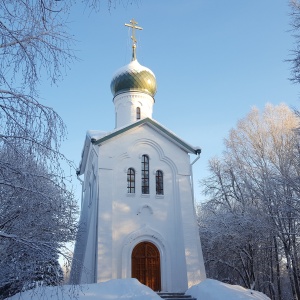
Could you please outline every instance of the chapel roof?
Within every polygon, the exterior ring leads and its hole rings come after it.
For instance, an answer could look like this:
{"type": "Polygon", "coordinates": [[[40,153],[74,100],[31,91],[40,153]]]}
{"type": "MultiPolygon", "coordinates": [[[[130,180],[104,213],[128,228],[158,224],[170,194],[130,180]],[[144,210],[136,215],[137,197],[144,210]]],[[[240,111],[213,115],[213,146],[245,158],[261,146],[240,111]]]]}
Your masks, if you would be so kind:
{"type": "Polygon", "coordinates": [[[201,148],[192,146],[184,141],[171,131],[166,128],[156,121],[150,118],[144,118],[144,119],[123,127],[114,130],[106,133],[98,131],[88,131],[87,134],[84,147],[82,153],[82,157],[79,168],[77,172],[78,175],[83,175],[86,161],[88,154],[88,150],[91,144],[100,146],[104,143],[109,141],[111,139],[119,136],[126,133],[132,129],[142,126],[147,125],[149,126],[174,143],[179,147],[188,153],[199,155],[201,152],[201,148]]]}
{"type": "Polygon", "coordinates": [[[133,128],[141,126],[145,124],[147,124],[154,128],[158,131],[163,135],[177,144],[187,152],[190,153],[197,154],[201,153],[201,148],[199,147],[194,147],[184,141],[175,134],[166,128],[156,121],[152,119],[148,118],[146,118],[141,120],[113,131],[108,133],[108,134],[97,139],[98,138],[91,138],[91,142],[96,145],[99,145],[104,142],[110,139],[126,132],[133,128]]]}
{"type": "Polygon", "coordinates": [[[111,90],[114,97],[119,94],[125,92],[134,91],[146,93],[154,97],[157,89],[156,80],[154,73],[148,68],[143,66],[135,59],[128,64],[122,67],[115,73],[111,82],[111,90]]]}

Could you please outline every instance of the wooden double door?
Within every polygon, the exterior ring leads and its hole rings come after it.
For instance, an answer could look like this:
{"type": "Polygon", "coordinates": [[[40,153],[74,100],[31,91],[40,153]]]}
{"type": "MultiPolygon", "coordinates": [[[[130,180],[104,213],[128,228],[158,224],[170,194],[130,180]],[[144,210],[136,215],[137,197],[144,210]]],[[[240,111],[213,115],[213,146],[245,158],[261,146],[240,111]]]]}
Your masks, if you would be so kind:
{"type": "Polygon", "coordinates": [[[161,291],[161,274],[160,259],[160,255],[159,251],[155,245],[149,242],[142,242],[137,244],[133,250],[131,259],[132,263],[132,278],[136,278],[143,284],[149,287],[155,291],[161,291]]]}

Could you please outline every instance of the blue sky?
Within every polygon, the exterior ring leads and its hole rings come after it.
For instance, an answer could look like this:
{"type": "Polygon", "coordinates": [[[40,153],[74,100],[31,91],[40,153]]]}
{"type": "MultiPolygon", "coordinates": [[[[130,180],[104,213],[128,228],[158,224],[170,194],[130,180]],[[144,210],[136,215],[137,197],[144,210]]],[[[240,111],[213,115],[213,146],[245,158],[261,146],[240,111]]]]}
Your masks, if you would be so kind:
{"type": "MultiPolygon", "coordinates": [[[[293,107],[299,108],[299,85],[292,84],[288,79],[290,75],[290,64],[284,61],[291,57],[291,51],[294,47],[294,39],[291,32],[288,0],[154,0],[122,1],[109,11],[104,0],[98,13],[94,12],[79,3],[74,6],[69,16],[69,29],[77,41],[74,46],[79,61],[72,64],[63,80],[56,86],[51,86],[44,80],[40,88],[43,103],[54,108],[64,120],[68,129],[68,138],[63,145],[62,152],[78,165],[86,132],[89,128],[107,131],[114,129],[114,107],[110,90],[110,82],[115,71],[131,61],[131,44],[129,28],[123,25],[134,18],[143,29],[137,32],[138,45],[137,58],[141,64],[151,69],[156,75],[158,89],[155,99],[153,118],[191,144],[202,148],[201,158],[194,166],[194,174],[196,198],[199,202],[203,197],[200,193],[201,189],[197,181],[208,175],[207,168],[209,159],[222,153],[223,148],[223,140],[228,134],[229,130],[255,106],[263,108],[266,103],[278,104],[283,102],[293,107]]],[[[80,196],[80,184],[75,178],[73,182],[76,194],[80,196]]]]}

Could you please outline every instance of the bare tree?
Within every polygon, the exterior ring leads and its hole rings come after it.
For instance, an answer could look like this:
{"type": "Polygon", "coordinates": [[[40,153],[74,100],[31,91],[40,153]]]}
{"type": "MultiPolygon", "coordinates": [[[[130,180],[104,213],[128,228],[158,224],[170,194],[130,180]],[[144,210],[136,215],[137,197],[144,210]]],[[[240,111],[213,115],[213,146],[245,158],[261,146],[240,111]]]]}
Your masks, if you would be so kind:
{"type": "Polygon", "coordinates": [[[292,67],[292,75],[291,80],[296,83],[300,83],[300,32],[299,34],[300,28],[300,4],[299,0],[290,0],[291,14],[291,23],[293,35],[295,39],[295,46],[293,50],[292,51],[292,58],[287,60],[291,63],[292,67]]]}
{"type": "MultiPolygon", "coordinates": [[[[65,137],[66,129],[62,119],[53,109],[42,104],[38,97],[38,85],[44,74],[51,84],[59,81],[75,58],[72,48],[73,40],[66,27],[68,12],[74,1],[42,0],[0,0],[0,10],[1,14],[0,29],[0,188],[0,289],[4,287],[14,290],[31,287],[34,282],[41,282],[40,276],[46,268],[53,268],[51,284],[61,282],[57,256],[62,253],[68,258],[68,252],[63,252],[64,245],[76,236],[76,207],[73,195],[66,187],[66,178],[62,166],[65,162],[72,169],[72,165],[60,151],[60,145],[65,137]]],[[[94,9],[99,5],[100,0],[83,0],[94,9]]],[[[109,9],[116,1],[107,0],[109,9]]]]}
{"type": "MultiPolygon", "coordinates": [[[[209,202],[203,206],[204,212],[204,217],[214,223],[210,228],[219,228],[219,237],[230,235],[231,245],[224,245],[224,252],[229,253],[228,257],[221,252],[217,262],[235,270],[244,286],[252,287],[267,293],[274,299],[283,299],[290,296],[282,293],[290,293],[293,299],[300,299],[299,288],[299,241],[300,233],[299,229],[300,213],[299,189],[300,185],[299,176],[300,169],[299,160],[299,146],[297,129],[299,125],[299,117],[284,104],[277,106],[267,105],[263,113],[256,109],[252,110],[247,117],[238,122],[236,129],[232,129],[229,136],[225,141],[226,148],[222,160],[211,160],[210,165],[211,176],[204,181],[205,192],[210,198],[209,202]],[[282,285],[287,278],[288,284],[282,285]]],[[[213,237],[207,249],[212,249],[212,243],[216,237],[207,227],[205,222],[200,222],[213,237]]],[[[220,238],[216,242],[222,243],[220,238]]]]}
{"type": "MultiPolygon", "coordinates": [[[[30,286],[38,270],[46,263],[57,260],[58,253],[62,251],[63,241],[69,241],[74,238],[76,210],[73,195],[66,189],[64,173],[61,167],[62,160],[67,161],[59,151],[60,144],[65,136],[65,126],[62,120],[54,110],[41,104],[38,100],[37,88],[42,72],[46,71],[51,82],[55,83],[60,77],[65,68],[74,58],[70,45],[72,41],[66,31],[64,24],[64,14],[70,6],[68,1],[41,0],[37,1],[24,0],[8,1],[0,0],[1,17],[0,24],[0,134],[0,245],[1,254],[0,285],[8,292],[14,292],[30,286]]],[[[5,294],[2,289],[0,294],[5,294]]]]}
{"type": "MultiPolygon", "coordinates": [[[[61,71],[73,60],[74,56],[70,47],[71,39],[65,30],[63,14],[68,7],[68,2],[64,1],[44,0],[35,1],[25,0],[8,1],[0,0],[1,17],[0,26],[0,58],[0,148],[5,147],[14,152],[24,151],[33,154],[37,160],[42,161],[61,175],[61,171],[59,167],[59,161],[63,157],[59,151],[60,144],[65,135],[65,124],[54,110],[41,104],[38,100],[36,87],[41,77],[41,72],[46,71],[51,82],[56,82],[61,75],[61,71]]],[[[10,161],[1,158],[0,168],[10,168],[10,161]]],[[[10,185],[7,178],[0,177],[0,184],[10,185]]],[[[16,167],[12,166],[12,170],[16,167]]]]}
{"type": "Polygon", "coordinates": [[[4,296],[8,296],[25,289],[32,288],[39,284],[46,285],[63,283],[62,270],[57,260],[60,253],[70,261],[70,259],[64,249],[66,243],[74,240],[77,230],[77,204],[72,193],[67,190],[61,182],[57,180],[57,175],[53,175],[40,163],[35,160],[35,155],[28,153],[21,148],[15,153],[10,147],[0,150],[1,160],[10,163],[8,167],[2,166],[0,176],[5,183],[0,186],[0,295],[4,296]]]}

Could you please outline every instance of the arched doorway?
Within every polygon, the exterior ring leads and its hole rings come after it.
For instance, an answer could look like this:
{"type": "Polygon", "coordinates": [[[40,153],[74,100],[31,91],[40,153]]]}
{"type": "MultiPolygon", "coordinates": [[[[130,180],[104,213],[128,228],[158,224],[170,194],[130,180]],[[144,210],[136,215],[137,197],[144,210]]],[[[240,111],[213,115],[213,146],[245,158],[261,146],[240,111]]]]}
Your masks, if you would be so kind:
{"type": "Polygon", "coordinates": [[[160,258],[160,254],[156,246],[149,242],[142,242],[138,244],[133,249],[131,258],[132,264],[132,278],[138,279],[142,284],[146,285],[155,291],[161,291],[161,281],[160,258]]]}

